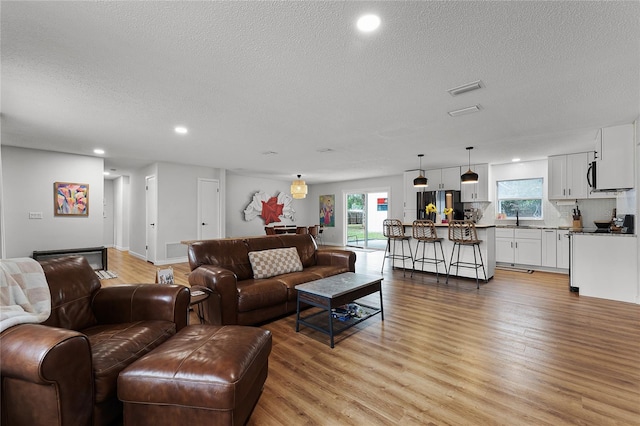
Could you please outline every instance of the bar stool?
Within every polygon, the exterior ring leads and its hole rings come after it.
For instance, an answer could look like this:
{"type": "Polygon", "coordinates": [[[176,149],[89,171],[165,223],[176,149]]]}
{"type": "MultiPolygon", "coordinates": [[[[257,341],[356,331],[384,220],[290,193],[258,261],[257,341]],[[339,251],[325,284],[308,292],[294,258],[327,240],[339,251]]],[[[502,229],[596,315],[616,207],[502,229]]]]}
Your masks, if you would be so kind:
{"type": "Polygon", "coordinates": [[[383,234],[387,239],[387,243],[383,260],[381,272],[383,272],[385,259],[389,258],[392,262],[392,269],[394,260],[402,260],[403,264],[403,278],[405,275],[405,260],[410,258],[413,266],[413,258],[410,241],[410,236],[405,235],[404,228],[401,221],[397,219],[385,219],[383,222],[383,234]],[[397,241],[401,243],[402,255],[396,254],[395,246],[397,241]],[[405,255],[404,246],[404,241],[407,241],[410,254],[409,256],[405,255]],[[393,242],[393,248],[392,245],[392,240],[393,242]]]}
{"type": "Polygon", "coordinates": [[[266,226],[265,227],[265,231],[266,235],[274,235],[276,234],[275,229],[274,227],[266,226]]]}
{"type": "Polygon", "coordinates": [[[448,284],[449,275],[454,265],[456,266],[456,276],[458,273],[459,267],[474,268],[476,273],[476,281],[477,287],[479,290],[478,272],[478,268],[482,267],[484,276],[485,284],[487,280],[486,274],[479,244],[483,241],[478,239],[475,225],[472,222],[460,220],[454,220],[449,222],[448,233],[448,239],[454,243],[451,258],[449,265],[449,270],[447,274],[447,282],[448,284]],[[472,246],[474,258],[474,262],[460,261],[460,250],[461,246],[472,246]],[[453,258],[457,247],[458,248],[457,261],[453,263],[453,258]],[[478,264],[476,253],[476,246],[480,260],[478,264]]]}
{"type": "Polygon", "coordinates": [[[413,264],[412,276],[415,269],[416,262],[422,262],[422,270],[424,270],[424,264],[427,263],[435,264],[437,282],[439,282],[439,278],[438,263],[444,263],[445,272],[448,273],[445,257],[442,245],[443,238],[439,238],[433,221],[429,220],[417,220],[413,222],[412,231],[413,238],[417,241],[416,255],[413,264]],[[433,257],[426,257],[425,254],[427,242],[433,244],[433,257]],[[418,259],[420,243],[424,244],[423,245],[422,257],[418,259]],[[436,245],[439,245],[442,257],[439,259],[437,255],[436,245]]]}
{"type": "Polygon", "coordinates": [[[305,226],[297,226],[296,229],[295,233],[298,234],[308,234],[309,232],[307,227],[305,226]]]}
{"type": "Polygon", "coordinates": [[[318,240],[319,238],[319,233],[318,229],[319,227],[318,225],[308,226],[308,233],[313,237],[316,242],[317,246],[318,245],[320,244],[318,240]]]}

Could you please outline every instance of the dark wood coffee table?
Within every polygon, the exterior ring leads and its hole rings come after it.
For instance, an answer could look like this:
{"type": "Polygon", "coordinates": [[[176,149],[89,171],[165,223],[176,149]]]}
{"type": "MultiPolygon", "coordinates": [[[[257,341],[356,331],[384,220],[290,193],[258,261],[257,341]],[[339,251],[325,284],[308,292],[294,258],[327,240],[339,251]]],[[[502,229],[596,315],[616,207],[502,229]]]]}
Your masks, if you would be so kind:
{"type": "Polygon", "coordinates": [[[354,326],[376,314],[380,313],[382,321],[384,318],[381,285],[382,277],[349,272],[302,284],[296,286],[297,294],[297,305],[296,332],[298,332],[301,324],[329,335],[331,348],[334,348],[334,336],[345,330],[354,326]],[[332,310],[355,301],[376,292],[380,292],[380,307],[372,307],[358,302],[358,306],[362,308],[362,317],[351,317],[345,320],[333,319],[332,310]],[[301,302],[323,309],[322,310],[302,318],[300,308],[301,302]]]}

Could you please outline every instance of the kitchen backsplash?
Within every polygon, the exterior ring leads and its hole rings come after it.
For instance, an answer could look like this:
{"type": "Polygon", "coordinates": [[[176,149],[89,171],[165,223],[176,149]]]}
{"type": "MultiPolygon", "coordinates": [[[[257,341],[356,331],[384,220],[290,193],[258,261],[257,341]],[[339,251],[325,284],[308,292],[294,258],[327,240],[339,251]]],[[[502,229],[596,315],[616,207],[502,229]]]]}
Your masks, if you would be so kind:
{"type": "MultiPolygon", "coordinates": [[[[520,225],[530,225],[556,227],[561,227],[572,226],[572,212],[576,205],[575,203],[564,205],[557,205],[557,201],[551,201],[545,200],[543,207],[544,211],[544,220],[521,220],[520,225]]],[[[613,209],[617,207],[616,199],[588,199],[578,201],[578,206],[581,212],[584,228],[595,228],[594,220],[607,220],[611,218],[613,209]]],[[[469,207],[481,208],[483,211],[482,219],[478,222],[481,224],[515,224],[515,220],[495,220],[496,215],[494,203],[469,203],[469,207]]],[[[624,213],[619,210],[619,214],[624,213]]]]}

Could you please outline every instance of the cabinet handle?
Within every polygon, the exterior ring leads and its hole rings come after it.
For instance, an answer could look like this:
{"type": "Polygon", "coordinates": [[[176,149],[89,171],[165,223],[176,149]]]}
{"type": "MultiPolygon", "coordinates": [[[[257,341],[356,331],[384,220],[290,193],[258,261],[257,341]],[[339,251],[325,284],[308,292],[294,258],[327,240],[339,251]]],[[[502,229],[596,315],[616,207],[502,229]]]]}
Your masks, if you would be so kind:
{"type": "Polygon", "coordinates": [[[567,195],[566,194],[566,189],[563,189],[563,196],[567,195]]]}
{"type": "Polygon", "coordinates": [[[569,187],[568,192],[569,197],[571,194],[571,190],[569,187]]]}

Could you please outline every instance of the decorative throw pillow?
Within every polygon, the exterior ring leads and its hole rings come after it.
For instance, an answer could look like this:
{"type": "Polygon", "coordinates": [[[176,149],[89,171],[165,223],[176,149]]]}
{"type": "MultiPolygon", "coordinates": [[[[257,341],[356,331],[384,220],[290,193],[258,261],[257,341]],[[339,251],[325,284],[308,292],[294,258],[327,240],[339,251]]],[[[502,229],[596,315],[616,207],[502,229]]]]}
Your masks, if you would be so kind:
{"type": "Polygon", "coordinates": [[[248,252],[249,258],[255,279],[263,278],[267,278],[286,273],[293,272],[302,271],[303,267],[296,248],[292,247],[290,248],[276,249],[248,252]]]}

